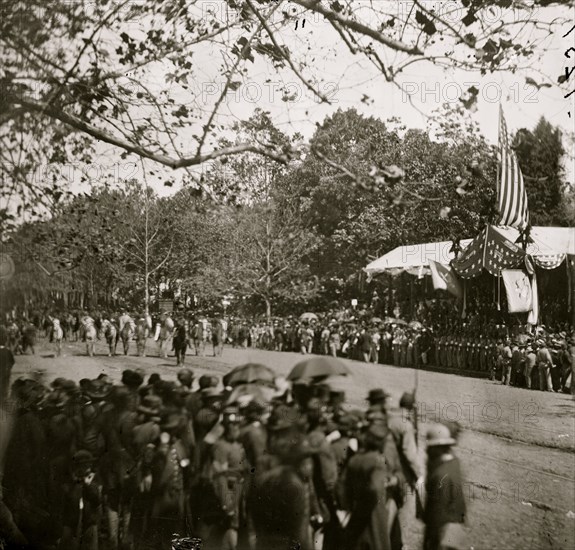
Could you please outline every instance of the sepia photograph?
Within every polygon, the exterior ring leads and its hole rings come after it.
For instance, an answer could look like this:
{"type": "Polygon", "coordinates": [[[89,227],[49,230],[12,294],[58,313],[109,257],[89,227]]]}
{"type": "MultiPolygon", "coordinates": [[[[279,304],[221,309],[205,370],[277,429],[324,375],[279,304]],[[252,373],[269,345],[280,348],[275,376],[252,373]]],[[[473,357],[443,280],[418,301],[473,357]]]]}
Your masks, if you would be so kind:
{"type": "Polygon", "coordinates": [[[0,550],[575,550],[575,0],[0,0],[0,550]]]}

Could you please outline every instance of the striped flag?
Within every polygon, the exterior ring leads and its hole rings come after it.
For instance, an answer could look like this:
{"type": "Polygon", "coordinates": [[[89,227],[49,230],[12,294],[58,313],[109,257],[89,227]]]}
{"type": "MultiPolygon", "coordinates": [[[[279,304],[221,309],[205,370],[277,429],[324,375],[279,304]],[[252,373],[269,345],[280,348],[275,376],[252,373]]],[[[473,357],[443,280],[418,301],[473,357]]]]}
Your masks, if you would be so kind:
{"type": "Polygon", "coordinates": [[[499,155],[498,194],[498,210],[499,216],[496,225],[508,226],[523,230],[529,225],[529,217],[527,196],[523,177],[515,153],[510,147],[508,133],[502,109],[500,105],[499,132],[499,155]]]}

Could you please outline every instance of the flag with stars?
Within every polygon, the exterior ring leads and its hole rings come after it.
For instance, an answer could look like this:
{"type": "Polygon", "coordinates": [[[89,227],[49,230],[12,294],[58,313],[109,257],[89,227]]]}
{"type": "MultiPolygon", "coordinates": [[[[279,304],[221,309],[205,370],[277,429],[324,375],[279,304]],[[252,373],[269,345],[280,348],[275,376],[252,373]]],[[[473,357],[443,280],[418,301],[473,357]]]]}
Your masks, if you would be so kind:
{"type": "Polygon", "coordinates": [[[484,269],[494,276],[498,276],[501,270],[522,266],[525,258],[525,251],[519,246],[509,240],[492,226],[487,226],[467,247],[458,259],[452,261],[453,268],[461,278],[468,279],[478,277],[484,269]]]}
{"type": "Polygon", "coordinates": [[[500,105],[499,150],[499,158],[498,199],[498,208],[499,214],[498,225],[514,227],[523,230],[530,224],[527,195],[523,178],[516,155],[511,146],[509,139],[505,119],[500,105]]]}

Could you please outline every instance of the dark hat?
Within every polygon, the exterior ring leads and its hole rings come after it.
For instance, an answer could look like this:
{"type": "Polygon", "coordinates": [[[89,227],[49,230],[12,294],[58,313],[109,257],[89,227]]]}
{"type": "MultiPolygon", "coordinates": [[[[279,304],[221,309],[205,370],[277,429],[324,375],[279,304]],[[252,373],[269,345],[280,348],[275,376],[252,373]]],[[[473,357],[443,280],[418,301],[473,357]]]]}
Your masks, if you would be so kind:
{"type": "Polygon", "coordinates": [[[21,407],[26,408],[36,405],[42,400],[46,390],[42,385],[35,381],[30,379],[17,379],[12,386],[12,391],[18,402],[21,407]]]}
{"type": "Polygon", "coordinates": [[[63,385],[62,384],[67,380],[62,377],[56,377],[51,384],[52,388],[57,389],[55,388],[59,388],[63,385]]]}
{"type": "Polygon", "coordinates": [[[91,380],[89,385],[87,385],[85,392],[91,399],[99,401],[106,399],[110,394],[112,390],[113,386],[99,379],[94,379],[96,380],[91,380]]]}
{"type": "Polygon", "coordinates": [[[130,388],[136,388],[140,387],[143,383],[143,377],[138,373],[129,369],[123,371],[121,380],[124,385],[130,388]]]}
{"type": "Polygon", "coordinates": [[[162,379],[158,373],[151,373],[148,379],[148,385],[152,385],[156,383],[162,379]]]}
{"type": "Polygon", "coordinates": [[[381,388],[377,388],[369,391],[367,399],[370,403],[386,400],[389,396],[390,395],[381,388]]]}
{"type": "Polygon", "coordinates": [[[110,394],[110,401],[117,405],[127,404],[129,398],[131,393],[127,387],[121,386],[112,386],[110,394]]]}
{"type": "Polygon", "coordinates": [[[199,379],[199,385],[200,389],[210,388],[211,384],[211,378],[213,378],[209,375],[201,375],[199,379]]]}
{"type": "Polygon", "coordinates": [[[75,393],[79,391],[79,387],[77,385],[73,380],[65,379],[60,382],[59,387],[61,390],[67,393],[71,394],[75,393]]]}
{"type": "Polygon", "coordinates": [[[415,398],[414,394],[409,392],[405,392],[401,397],[399,403],[400,407],[407,409],[411,409],[414,407],[415,403],[415,398]]]}
{"type": "Polygon", "coordinates": [[[192,380],[194,379],[194,375],[192,371],[187,368],[183,368],[177,372],[177,379],[180,380],[192,380]]]}
{"type": "Polygon", "coordinates": [[[65,406],[65,401],[63,395],[58,391],[54,391],[47,394],[42,405],[46,408],[61,408],[65,406]]]}
{"type": "Polygon", "coordinates": [[[86,450],[78,450],[72,457],[72,465],[75,467],[80,467],[80,466],[84,467],[93,464],[95,460],[94,459],[93,454],[86,450]]]}
{"type": "Polygon", "coordinates": [[[259,415],[264,413],[265,411],[265,406],[259,402],[255,400],[252,399],[246,406],[244,410],[246,415],[252,414],[256,414],[259,415]]]}
{"type": "Polygon", "coordinates": [[[182,429],[185,425],[186,419],[184,415],[180,413],[174,412],[169,412],[164,414],[161,420],[160,425],[161,430],[169,432],[176,431],[182,429]]]}
{"type": "Polygon", "coordinates": [[[161,398],[155,395],[146,395],[142,400],[141,404],[138,406],[137,410],[142,413],[151,416],[155,416],[159,415],[162,406],[162,402],[161,398]]]}
{"type": "Polygon", "coordinates": [[[269,432],[277,432],[292,429],[296,429],[301,428],[301,416],[298,410],[290,406],[282,404],[276,407],[272,412],[268,421],[267,427],[269,432]]]}

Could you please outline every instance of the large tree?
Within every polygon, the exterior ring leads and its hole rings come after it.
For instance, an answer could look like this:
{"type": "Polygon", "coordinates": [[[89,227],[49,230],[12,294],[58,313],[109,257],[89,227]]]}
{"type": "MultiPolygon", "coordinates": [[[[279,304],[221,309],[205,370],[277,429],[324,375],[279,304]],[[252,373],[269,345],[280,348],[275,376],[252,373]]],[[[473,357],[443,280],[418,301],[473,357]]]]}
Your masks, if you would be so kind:
{"type": "Polygon", "coordinates": [[[517,131],[514,140],[514,146],[524,178],[529,204],[532,225],[567,225],[574,220],[566,215],[566,204],[572,200],[573,190],[567,186],[565,169],[563,164],[565,152],[561,130],[555,127],[542,117],[533,130],[523,128],[517,131]]]}
{"type": "Polygon", "coordinates": [[[270,321],[274,306],[285,301],[294,304],[304,301],[315,295],[318,289],[310,274],[306,260],[313,251],[317,243],[317,239],[301,218],[296,209],[288,207],[276,208],[273,202],[269,201],[240,208],[230,216],[226,253],[220,256],[221,263],[218,269],[227,282],[228,288],[232,294],[255,298],[264,305],[266,317],[270,321]]]}
{"type": "Polygon", "coordinates": [[[376,256],[401,244],[470,237],[489,219],[494,203],[495,173],[495,157],[493,148],[486,143],[474,127],[455,123],[458,113],[443,113],[443,127],[432,127],[429,132],[418,130],[407,130],[395,120],[386,122],[370,117],[366,117],[352,109],[338,112],[326,119],[313,136],[310,147],[316,151],[316,155],[310,156],[285,178],[283,184],[323,241],[312,261],[313,272],[321,276],[347,278],[361,269],[369,256],[376,256]],[[384,173],[375,177],[375,185],[364,187],[369,180],[369,173],[384,173]],[[330,156],[332,165],[321,162],[317,156],[330,156]],[[342,174],[339,166],[346,166],[350,174],[342,174]]]}
{"type": "MultiPolygon", "coordinates": [[[[218,158],[253,152],[284,163],[299,155],[297,148],[255,139],[223,146],[221,139],[229,136],[230,127],[222,115],[227,95],[266,72],[285,82],[295,79],[321,102],[331,102],[319,61],[333,57],[332,51],[317,52],[307,37],[294,36],[294,28],[315,16],[326,23],[324,37],[331,36],[339,48],[370,61],[386,82],[400,86],[403,71],[415,63],[425,63],[448,69],[458,68],[479,73],[528,70],[539,47],[562,22],[549,6],[570,3],[564,0],[532,0],[528,5],[518,0],[466,0],[450,3],[450,10],[435,9],[418,0],[412,3],[304,0],[244,0],[212,3],[181,0],[131,0],[27,1],[0,0],[0,43],[2,60],[0,109],[2,190],[19,198],[16,206],[1,209],[3,225],[14,220],[14,209],[48,201],[60,191],[61,181],[45,174],[44,166],[99,162],[97,144],[107,144],[120,153],[136,155],[172,169],[188,168],[218,158]],[[197,88],[197,83],[207,82],[213,89],[197,88]]],[[[292,93],[287,87],[280,91],[288,109],[292,93]]]]}

